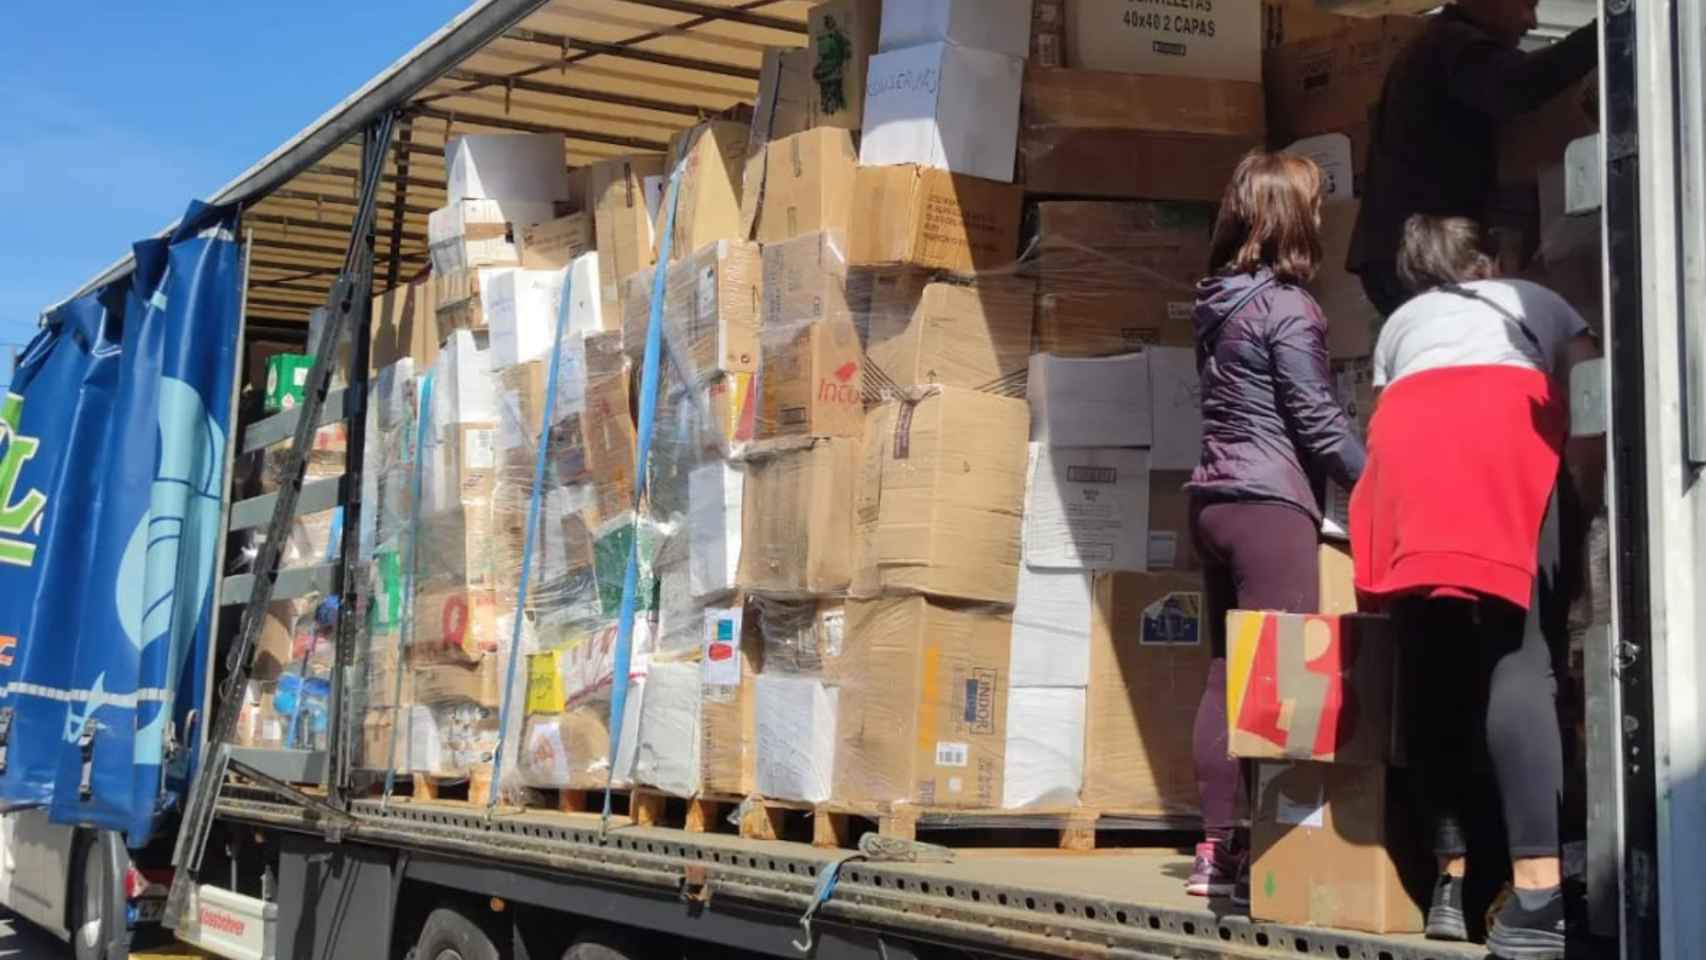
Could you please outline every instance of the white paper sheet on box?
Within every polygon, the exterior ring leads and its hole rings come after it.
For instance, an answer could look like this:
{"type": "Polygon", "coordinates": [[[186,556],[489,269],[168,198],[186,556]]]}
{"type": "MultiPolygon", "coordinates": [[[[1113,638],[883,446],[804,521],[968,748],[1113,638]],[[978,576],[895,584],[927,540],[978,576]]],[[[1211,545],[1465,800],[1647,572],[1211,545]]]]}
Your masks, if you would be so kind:
{"type": "Polygon", "coordinates": [[[718,461],[698,466],[689,474],[689,515],[688,520],[690,587],[692,597],[699,600],[716,597],[733,591],[740,558],[744,476],[743,472],[727,462],[718,461]]]}
{"type": "Polygon", "coordinates": [[[1150,450],[1150,468],[1157,471],[1189,471],[1198,466],[1201,459],[1202,434],[1201,393],[1194,348],[1180,347],[1152,347],[1147,349],[1151,397],[1152,442],[1150,450]]]}
{"type": "Polygon", "coordinates": [[[1015,607],[1012,614],[1011,686],[1085,686],[1089,682],[1090,636],[1093,607],[1092,575],[1085,571],[1036,569],[1021,562],[1015,607]]]}
{"type": "Polygon", "coordinates": [[[519,364],[548,357],[551,344],[555,338],[562,291],[563,271],[514,269],[510,270],[480,271],[482,306],[490,334],[491,365],[495,371],[519,364]]]}
{"type": "Polygon", "coordinates": [[[757,788],[766,797],[804,802],[825,802],[831,798],[834,776],[838,690],[813,679],[761,674],[757,680],[757,788]]]}
{"type": "Polygon", "coordinates": [[[692,796],[700,790],[700,762],[702,689],[699,664],[690,662],[653,662],[648,670],[636,746],[634,778],[637,782],[656,787],[675,796],[692,796]]]}
{"type": "Polygon", "coordinates": [[[869,61],[860,163],[866,166],[917,164],[997,181],[1013,182],[1024,60],[1003,54],[937,42],[874,55],[869,61]]]}
{"type": "Polygon", "coordinates": [[[1005,758],[1003,807],[1010,809],[1034,805],[1073,804],[1083,783],[1087,693],[1083,687],[1014,687],[1009,691],[1005,758]]]}
{"type": "Polygon", "coordinates": [[[1024,561],[1036,568],[1143,572],[1147,571],[1149,496],[1149,471],[1147,450],[1127,448],[1054,447],[1033,442],[1025,506],[1024,561]]]}
{"type": "Polygon", "coordinates": [[[1153,441],[1149,353],[1137,352],[1108,357],[1072,358],[1038,353],[1030,357],[1027,394],[1031,407],[1031,440],[1059,447],[1149,447],[1153,441]]]}

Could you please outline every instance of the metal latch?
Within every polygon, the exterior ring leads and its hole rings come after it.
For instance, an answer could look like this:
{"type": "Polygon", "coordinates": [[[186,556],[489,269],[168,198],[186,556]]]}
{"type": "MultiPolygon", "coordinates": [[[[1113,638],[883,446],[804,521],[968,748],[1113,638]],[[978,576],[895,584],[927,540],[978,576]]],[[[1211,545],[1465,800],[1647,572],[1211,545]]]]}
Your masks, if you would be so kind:
{"type": "Polygon", "coordinates": [[[7,766],[7,754],[10,732],[14,716],[14,710],[10,707],[0,709],[0,773],[4,773],[7,766]]]}
{"type": "Polygon", "coordinates": [[[92,798],[93,745],[98,723],[94,717],[90,717],[85,719],[77,743],[81,758],[81,773],[79,787],[79,799],[84,802],[92,798]]]}

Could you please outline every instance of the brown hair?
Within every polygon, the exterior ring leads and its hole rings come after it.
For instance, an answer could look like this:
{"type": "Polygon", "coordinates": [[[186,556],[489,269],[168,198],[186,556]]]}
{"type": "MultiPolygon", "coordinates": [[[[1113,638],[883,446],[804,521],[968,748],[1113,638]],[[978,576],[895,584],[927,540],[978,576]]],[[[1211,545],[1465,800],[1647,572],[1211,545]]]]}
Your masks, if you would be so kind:
{"type": "Polygon", "coordinates": [[[1398,255],[1397,270],[1400,278],[1413,293],[1422,293],[1434,288],[1488,278],[1494,274],[1494,261],[1484,248],[1481,226],[1475,221],[1465,217],[1445,217],[1416,214],[1406,220],[1398,255]]]}
{"type": "Polygon", "coordinates": [[[1318,223],[1323,175],[1315,162],[1309,158],[1292,154],[1253,152],[1240,161],[1224,193],[1213,234],[1210,273],[1253,273],[1264,265],[1283,281],[1301,284],[1311,280],[1323,255],[1318,223]]]}

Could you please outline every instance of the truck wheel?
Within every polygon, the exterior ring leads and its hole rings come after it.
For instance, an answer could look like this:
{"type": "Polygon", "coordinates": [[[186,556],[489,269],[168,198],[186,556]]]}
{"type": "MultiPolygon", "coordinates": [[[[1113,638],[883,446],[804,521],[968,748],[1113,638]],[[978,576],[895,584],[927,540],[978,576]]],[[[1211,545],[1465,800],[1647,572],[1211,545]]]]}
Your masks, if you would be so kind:
{"type": "MultiPolygon", "coordinates": [[[[115,935],[125,924],[125,918],[112,916],[112,906],[116,898],[110,865],[97,833],[80,832],[73,846],[68,924],[75,960],[108,960],[107,948],[115,935]]],[[[119,956],[128,956],[127,942],[119,956]]]]}
{"type": "Polygon", "coordinates": [[[428,916],[414,950],[414,960],[499,960],[498,949],[484,930],[453,908],[439,907],[428,916]]]}
{"type": "Polygon", "coordinates": [[[619,931],[606,928],[596,928],[582,933],[564,954],[562,960],[651,960],[655,955],[645,949],[632,938],[619,931]]]}

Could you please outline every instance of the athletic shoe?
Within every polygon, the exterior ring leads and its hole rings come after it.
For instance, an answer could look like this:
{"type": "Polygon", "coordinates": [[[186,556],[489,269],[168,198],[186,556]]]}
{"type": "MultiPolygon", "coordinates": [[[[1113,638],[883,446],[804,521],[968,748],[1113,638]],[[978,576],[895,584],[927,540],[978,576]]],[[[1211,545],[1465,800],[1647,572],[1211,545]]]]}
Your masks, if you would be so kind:
{"type": "Polygon", "coordinates": [[[1468,937],[1462,901],[1463,878],[1442,874],[1436,881],[1426,920],[1425,934],[1428,939],[1447,941],[1466,941],[1468,937]]]}
{"type": "Polygon", "coordinates": [[[1564,960],[1566,945],[1566,926],[1564,904],[1560,889],[1554,888],[1548,891],[1514,891],[1494,919],[1488,937],[1487,946],[1492,955],[1502,960],[1564,960]]]}
{"type": "Polygon", "coordinates": [[[1230,897],[1234,895],[1241,865],[1247,859],[1231,849],[1231,845],[1223,842],[1205,841],[1197,845],[1193,869],[1187,884],[1187,893],[1194,896],[1211,897],[1230,897]]]}

